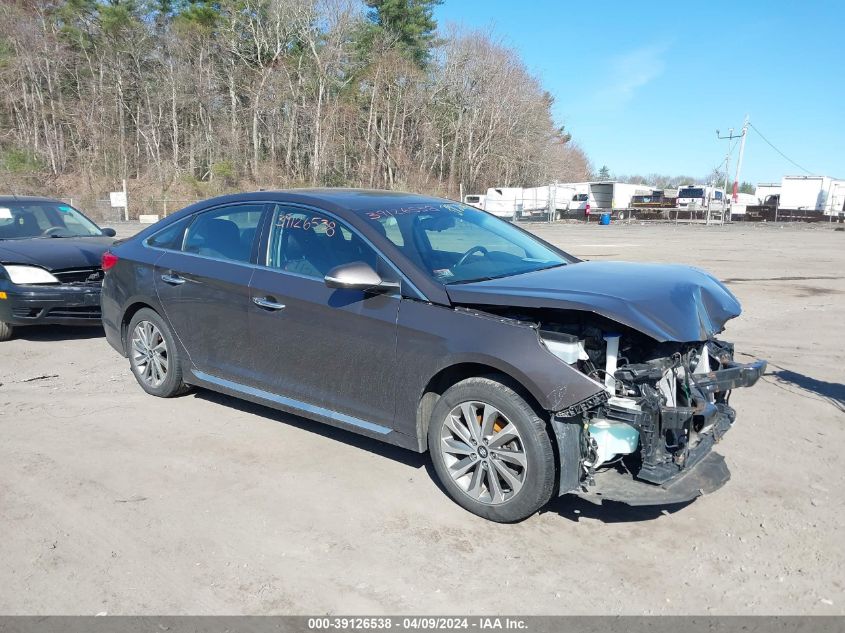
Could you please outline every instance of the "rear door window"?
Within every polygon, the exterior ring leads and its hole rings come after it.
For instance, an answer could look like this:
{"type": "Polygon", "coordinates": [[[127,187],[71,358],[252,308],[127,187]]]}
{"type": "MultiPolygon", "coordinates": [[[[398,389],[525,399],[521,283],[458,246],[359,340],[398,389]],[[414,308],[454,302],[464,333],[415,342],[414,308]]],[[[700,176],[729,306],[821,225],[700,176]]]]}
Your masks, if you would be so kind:
{"type": "Polygon", "coordinates": [[[226,206],[198,214],[188,228],[184,238],[182,251],[213,258],[244,262],[249,262],[263,214],[264,204],[248,203],[226,206]]]}

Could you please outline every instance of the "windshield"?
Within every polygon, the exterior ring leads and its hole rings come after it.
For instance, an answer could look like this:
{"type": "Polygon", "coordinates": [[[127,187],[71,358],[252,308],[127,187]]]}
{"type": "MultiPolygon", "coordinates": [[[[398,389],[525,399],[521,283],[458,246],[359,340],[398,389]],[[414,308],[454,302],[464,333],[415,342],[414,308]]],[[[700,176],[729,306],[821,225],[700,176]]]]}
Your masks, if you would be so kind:
{"type": "Polygon", "coordinates": [[[679,191],[678,196],[680,198],[704,198],[704,190],[701,188],[684,188],[679,191]]]}
{"type": "Polygon", "coordinates": [[[102,231],[78,211],[68,205],[58,202],[40,201],[36,202],[22,201],[0,202],[0,239],[24,239],[38,237],[80,237],[103,236],[102,231]]]}
{"type": "Polygon", "coordinates": [[[367,211],[361,214],[373,224],[407,257],[416,263],[435,281],[446,284],[458,283],[510,276],[569,263],[564,256],[508,223],[480,210],[458,203],[433,203],[408,204],[401,207],[367,211]]]}

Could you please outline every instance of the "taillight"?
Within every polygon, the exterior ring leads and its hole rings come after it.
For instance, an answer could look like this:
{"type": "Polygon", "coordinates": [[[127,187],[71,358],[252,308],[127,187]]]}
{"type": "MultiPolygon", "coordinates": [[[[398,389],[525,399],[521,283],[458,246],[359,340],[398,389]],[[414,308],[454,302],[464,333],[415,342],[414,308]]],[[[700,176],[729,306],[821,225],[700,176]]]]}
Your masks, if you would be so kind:
{"type": "Polygon", "coordinates": [[[107,271],[114,267],[117,264],[119,257],[109,251],[106,251],[102,256],[101,260],[101,264],[103,271],[107,271]]]}

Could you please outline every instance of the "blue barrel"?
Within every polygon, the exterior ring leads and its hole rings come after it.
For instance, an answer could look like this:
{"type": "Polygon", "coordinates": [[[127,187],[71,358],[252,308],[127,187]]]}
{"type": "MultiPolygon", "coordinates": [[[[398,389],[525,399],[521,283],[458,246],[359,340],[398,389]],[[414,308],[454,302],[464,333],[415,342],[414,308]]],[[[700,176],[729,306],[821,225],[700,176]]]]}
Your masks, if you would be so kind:
{"type": "Polygon", "coordinates": [[[611,214],[609,213],[602,213],[600,217],[600,225],[609,225],[611,222],[611,214]]]}

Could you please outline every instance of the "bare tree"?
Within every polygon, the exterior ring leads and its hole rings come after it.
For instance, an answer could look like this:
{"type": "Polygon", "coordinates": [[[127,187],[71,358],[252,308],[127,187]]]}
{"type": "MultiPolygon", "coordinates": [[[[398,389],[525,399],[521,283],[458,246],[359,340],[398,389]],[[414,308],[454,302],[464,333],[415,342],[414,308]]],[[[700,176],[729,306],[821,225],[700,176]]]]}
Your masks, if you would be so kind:
{"type": "Polygon", "coordinates": [[[427,55],[412,55],[394,32],[372,26],[360,0],[222,0],[216,4],[183,3],[169,13],[156,12],[150,3],[57,3],[51,0],[0,4],[0,167],[84,182],[92,189],[126,176],[153,193],[188,187],[197,194],[233,187],[327,184],[424,190],[456,196],[462,184],[467,191],[498,185],[524,185],[586,178],[591,169],[584,153],[551,119],[552,100],[515,52],[481,32],[447,32],[433,42],[427,55]]]}

